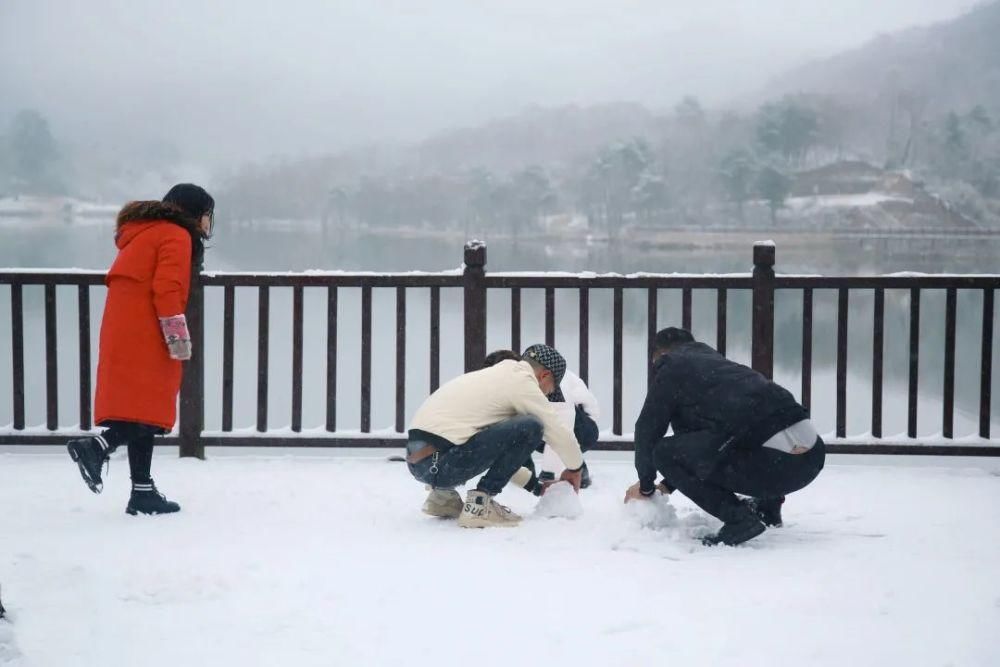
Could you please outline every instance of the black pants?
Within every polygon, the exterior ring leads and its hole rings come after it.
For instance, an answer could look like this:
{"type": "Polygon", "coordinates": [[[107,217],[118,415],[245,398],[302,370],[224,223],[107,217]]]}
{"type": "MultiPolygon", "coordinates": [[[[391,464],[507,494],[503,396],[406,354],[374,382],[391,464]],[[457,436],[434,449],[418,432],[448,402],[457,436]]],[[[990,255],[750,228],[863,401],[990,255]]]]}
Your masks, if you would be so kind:
{"type": "Polygon", "coordinates": [[[121,446],[127,446],[131,480],[136,483],[149,483],[151,479],[151,462],[155,436],[163,433],[163,429],[159,427],[140,423],[113,420],[104,422],[100,425],[108,428],[101,435],[108,444],[111,452],[121,446]]]}
{"type": "MultiPolygon", "coordinates": [[[[595,421],[587,414],[581,406],[577,405],[574,426],[574,434],[581,448],[581,452],[586,452],[596,446],[599,439],[599,428],[595,421]]],[[[530,454],[522,465],[530,470],[534,474],[536,470],[534,462],[530,454]]],[[[537,446],[535,451],[541,453],[544,449],[545,443],[543,442],[537,446]]]]}
{"type": "Polygon", "coordinates": [[[585,411],[580,405],[577,405],[574,426],[574,434],[581,447],[581,451],[585,452],[596,446],[599,438],[599,429],[596,423],[585,411]]]}
{"type": "MultiPolygon", "coordinates": [[[[464,444],[455,446],[435,456],[428,457],[415,464],[408,464],[410,472],[417,480],[437,488],[453,488],[462,484],[485,471],[476,488],[493,496],[499,493],[542,439],[543,427],[539,420],[530,416],[517,416],[491,426],[477,433],[464,444]]],[[[408,453],[422,449],[427,443],[417,440],[410,440],[407,446],[408,453]]]]}
{"type": "Polygon", "coordinates": [[[727,437],[711,431],[698,431],[664,438],[658,444],[654,452],[655,464],[668,486],[681,492],[701,508],[724,522],[738,521],[746,517],[750,510],[736,498],[736,493],[763,499],[780,497],[802,489],[815,479],[823,467],[825,458],[825,444],[818,437],[814,447],[804,454],[794,455],[770,448],[738,449],[721,449],[727,437]]]}

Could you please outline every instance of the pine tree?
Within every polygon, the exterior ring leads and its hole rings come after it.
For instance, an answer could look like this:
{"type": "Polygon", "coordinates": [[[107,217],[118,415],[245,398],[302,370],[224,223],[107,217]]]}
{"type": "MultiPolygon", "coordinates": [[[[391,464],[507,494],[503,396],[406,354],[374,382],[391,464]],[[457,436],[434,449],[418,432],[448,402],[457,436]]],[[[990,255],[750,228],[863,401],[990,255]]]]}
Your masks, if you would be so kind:
{"type": "Polygon", "coordinates": [[[34,194],[58,194],[62,192],[62,187],[54,170],[59,154],[56,143],[51,133],[48,122],[42,114],[35,110],[21,110],[12,120],[8,140],[11,168],[15,189],[34,194]]]}

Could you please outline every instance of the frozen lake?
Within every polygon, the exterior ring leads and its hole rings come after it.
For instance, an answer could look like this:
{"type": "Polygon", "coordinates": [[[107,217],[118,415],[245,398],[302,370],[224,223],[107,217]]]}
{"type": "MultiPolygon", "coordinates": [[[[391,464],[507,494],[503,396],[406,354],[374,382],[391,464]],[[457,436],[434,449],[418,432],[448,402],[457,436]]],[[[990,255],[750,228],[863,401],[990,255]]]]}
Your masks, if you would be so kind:
{"type": "Polygon", "coordinates": [[[677,495],[655,512],[640,513],[621,504],[623,490],[635,478],[629,455],[606,453],[590,455],[596,485],[581,495],[584,512],[577,520],[533,516],[535,498],[520,490],[506,491],[500,499],[527,518],[519,528],[470,531],[420,514],[424,489],[382,454],[354,452],[249,453],[209,451],[208,461],[180,460],[164,449],[153,462],[157,483],[184,507],[179,515],[134,518],[124,514],[129,476],[125,460],[112,461],[112,478],[101,497],[88,493],[66,455],[52,449],[0,454],[0,581],[13,625],[0,624],[0,665],[129,665],[455,665],[506,666],[523,659],[538,664],[625,665],[660,661],[689,666],[997,665],[1000,659],[996,630],[1000,625],[1000,460],[832,457],[816,482],[786,502],[784,525],[739,548],[704,548],[694,539],[718,524],[677,495]]]}

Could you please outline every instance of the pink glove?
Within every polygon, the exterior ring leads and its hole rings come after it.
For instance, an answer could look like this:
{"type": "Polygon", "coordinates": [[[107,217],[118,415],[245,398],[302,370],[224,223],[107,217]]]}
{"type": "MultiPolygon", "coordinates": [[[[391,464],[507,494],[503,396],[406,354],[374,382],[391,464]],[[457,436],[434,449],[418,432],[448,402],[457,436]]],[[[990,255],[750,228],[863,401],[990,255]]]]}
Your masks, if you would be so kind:
{"type": "Polygon", "coordinates": [[[192,345],[184,313],[170,317],[160,318],[160,326],[171,358],[177,360],[190,360],[192,352],[192,345]]]}

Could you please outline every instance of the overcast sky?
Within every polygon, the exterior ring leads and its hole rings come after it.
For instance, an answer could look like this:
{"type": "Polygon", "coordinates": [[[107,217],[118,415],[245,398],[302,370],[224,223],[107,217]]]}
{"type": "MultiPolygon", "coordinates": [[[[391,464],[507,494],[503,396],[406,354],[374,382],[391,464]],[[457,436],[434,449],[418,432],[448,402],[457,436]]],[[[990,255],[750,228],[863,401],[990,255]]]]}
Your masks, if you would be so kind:
{"type": "Polygon", "coordinates": [[[753,0],[496,0],[428,0],[405,2],[366,0],[286,0],[280,3],[255,0],[0,0],[0,123],[21,107],[36,107],[50,117],[56,135],[105,142],[166,140],[200,157],[227,159],[326,151],[370,142],[411,141],[447,127],[475,124],[534,105],[636,101],[655,107],[672,106],[682,95],[693,94],[712,106],[753,91],[770,77],[803,61],[860,45],[877,34],[951,18],[972,7],[974,0],[753,0]]]}

